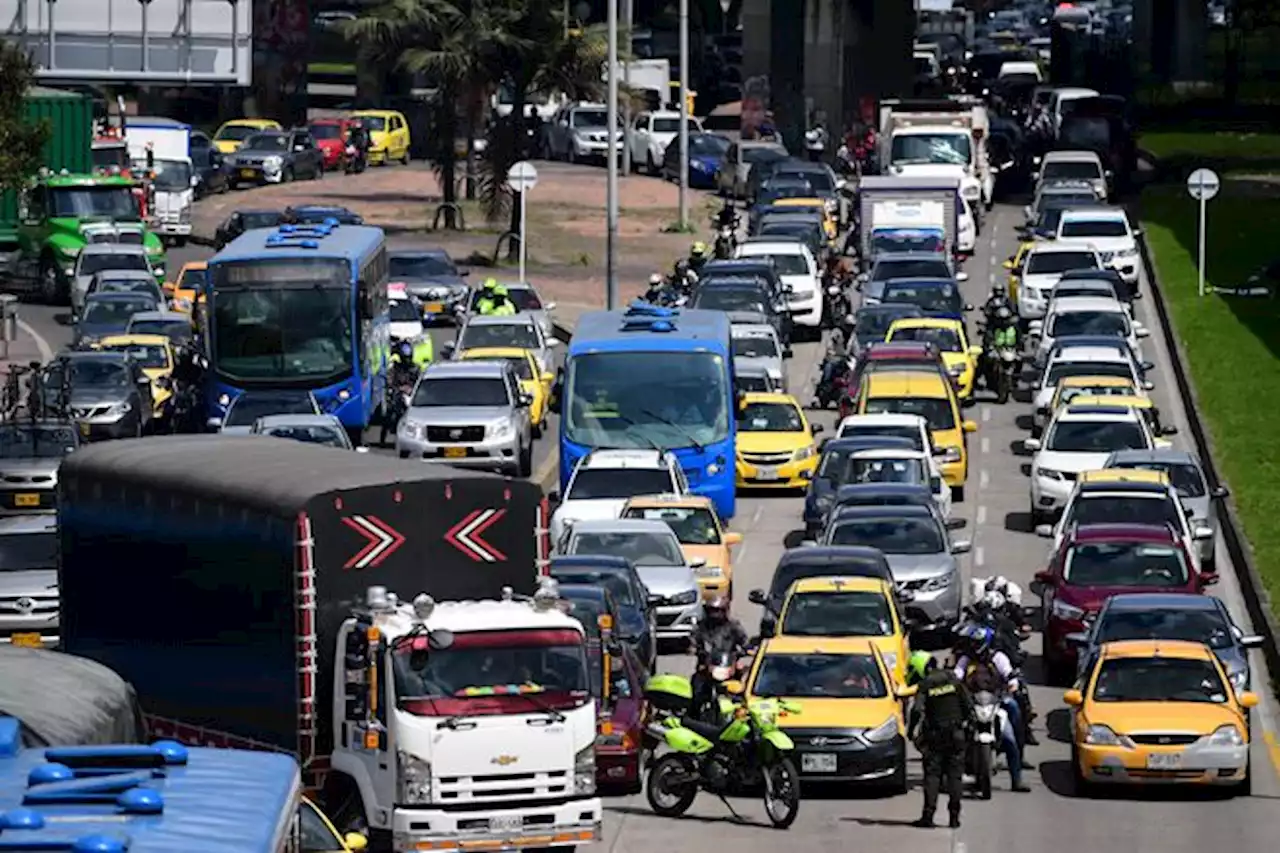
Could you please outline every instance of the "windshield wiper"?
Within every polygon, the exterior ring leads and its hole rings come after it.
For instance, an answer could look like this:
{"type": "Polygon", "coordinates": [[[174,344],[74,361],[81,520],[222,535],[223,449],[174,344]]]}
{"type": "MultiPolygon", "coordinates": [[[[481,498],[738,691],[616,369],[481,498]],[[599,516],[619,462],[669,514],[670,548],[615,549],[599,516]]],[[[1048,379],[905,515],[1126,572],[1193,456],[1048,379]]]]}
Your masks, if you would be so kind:
{"type": "Polygon", "coordinates": [[[551,721],[559,723],[564,722],[567,718],[563,713],[537,698],[537,694],[531,693],[520,693],[519,695],[526,699],[540,711],[546,714],[551,721]]]}
{"type": "Polygon", "coordinates": [[[690,442],[690,445],[699,453],[703,452],[704,448],[688,430],[668,419],[648,409],[641,409],[640,413],[652,418],[673,429],[679,433],[690,442]]]}

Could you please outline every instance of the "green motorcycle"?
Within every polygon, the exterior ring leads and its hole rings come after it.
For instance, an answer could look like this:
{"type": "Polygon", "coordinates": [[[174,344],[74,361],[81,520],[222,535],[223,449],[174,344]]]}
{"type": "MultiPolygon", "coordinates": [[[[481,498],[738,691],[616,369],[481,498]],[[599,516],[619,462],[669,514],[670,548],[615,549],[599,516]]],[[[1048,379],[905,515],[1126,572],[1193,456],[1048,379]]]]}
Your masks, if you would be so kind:
{"type": "MultiPolygon", "coordinates": [[[[687,677],[669,674],[653,676],[646,685],[645,693],[658,712],[648,728],[648,734],[666,743],[670,750],[649,764],[646,786],[647,800],[655,813],[667,817],[680,816],[690,808],[700,789],[717,795],[728,805],[724,795],[750,787],[762,786],[766,813],[775,828],[788,828],[797,817],[800,799],[799,774],[789,754],[795,749],[792,739],[777,726],[778,717],[801,712],[798,704],[778,699],[736,700],[723,696],[719,698],[721,723],[710,723],[685,716],[692,696],[692,684],[687,677]]],[[[732,692],[741,693],[741,683],[731,682],[725,686],[732,692]]]]}

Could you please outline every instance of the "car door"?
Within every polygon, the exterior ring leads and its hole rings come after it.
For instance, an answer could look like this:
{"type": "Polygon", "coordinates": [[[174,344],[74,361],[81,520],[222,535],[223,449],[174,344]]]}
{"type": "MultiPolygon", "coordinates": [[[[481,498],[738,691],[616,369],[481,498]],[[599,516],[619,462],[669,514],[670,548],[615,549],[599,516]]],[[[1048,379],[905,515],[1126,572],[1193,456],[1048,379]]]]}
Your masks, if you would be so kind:
{"type": "Polygon", "coordinates": [[[295,153],[295,173],[305,172],[308,177],[317,177],[321,174],[323,166],[322,153],[316,146],[310,134],[305,132],[300,132],[294,136],[293,148],[295,153]]]}
{"type": "Polygon", "coordinates": [[[37,277],[40,273],[41,249],[48,231],[47,220],[47,190],[42,184],[24,193],[19,204],[18,240],[20,253],[20,274],[23,278],[33,282],[38,281],[37,277]]]}

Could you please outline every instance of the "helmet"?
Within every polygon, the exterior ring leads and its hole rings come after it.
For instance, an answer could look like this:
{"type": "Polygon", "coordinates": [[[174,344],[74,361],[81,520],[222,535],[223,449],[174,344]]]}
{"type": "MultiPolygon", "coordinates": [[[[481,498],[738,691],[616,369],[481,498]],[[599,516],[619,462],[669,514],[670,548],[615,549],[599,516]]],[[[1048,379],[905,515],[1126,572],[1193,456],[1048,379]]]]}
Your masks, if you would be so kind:
{"type": "Polygon", "coordinates": [[[495,289],[498,285],[496,278],[487,278],[482,285],[482,289],[487,291],[491,291],[495,289]]]}
{"type": "Polygon", "coordinates": [[[699,241],[692,244],[690,252],[692,257],[701,257],[707,253],[707,247],[703,242],[699,241]]]}
{"type": "Polygon", "coordinates": [[[907,666],[908,680],[922,680],[932,669],[936,668],[936,662],[930,653],[923,651],[913,651],[908,659],[907,666]]]}
{"type": "Polygon", "coordinates": [[[992,588],[1001,592],[1002,594],[1006,592],[1009,582],[1007,578],[1003,576],[997,576],[992,579],[992,588]]]}
{"type": "Polygon", "coordinates": [[[685,259],[679,259],[674,266],[677,273],[682,274],[689,270],[689,262],[685,259]]]}
{"type": "Polygon", "coordinates": [[[724,615],[729,612],[730,605],[728,599],[722,596],[716,596],[704,604],[704,610],[709,614],[716,613],[724,615]]]}
{"type": "Polygon", "coordinates": [[[401,341],[398,346],[398,351],[401,357],[409,360],[413,354],[413,345],[407,341],[401,341]]]}
{"type": "Polygon", "coordinates": [[[991,295],[993,297],[1002,297],[1005,291],[1003,286],[999,284],[995,284],[992,286],[991,295]]]}
{"type": "Polygon", "coordinates": [[[508,296],[509,292],[507,286],[500,284],[495,284],[492,289],[495,296],[508,296]]]}
{"type": "Polygon", "coordinates": [[[1000,610],[1004,608],[1006,604],[1006,597],[1000,592],[994,589],[987,592],[983,599],[984,603],[993,610],[1000,610]]]}
{"type": "Polygon", "coordinates": [[[661,284],[663,279],[661,275],[657,273],[652,273],[649,278],[649,282],[650,286],[656,286],[661,284]]]}

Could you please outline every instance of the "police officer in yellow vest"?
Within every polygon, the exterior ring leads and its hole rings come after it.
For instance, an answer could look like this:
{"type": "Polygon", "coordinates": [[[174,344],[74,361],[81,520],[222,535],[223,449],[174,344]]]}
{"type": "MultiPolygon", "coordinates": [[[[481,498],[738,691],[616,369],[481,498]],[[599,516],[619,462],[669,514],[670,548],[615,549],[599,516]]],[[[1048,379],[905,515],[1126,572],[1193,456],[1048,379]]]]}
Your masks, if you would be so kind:
{"type": "Polygon", "coordinates": [[[919,827],[933,827],[939,795],[944,785],[948,794],[949,826],[957,829],[960,825],[963,767],[967,743],[967,731],[973,717],[973,703],[967,689],[949,668],[940,668],[930,659],[920,664],[913,660],[913,669],[919,667],[925,673],[915,686],[906,689],[918,697],[916,704],[922,712],[917,743],[922,753],[924,768],[924,800],[921,818],[913,824],[919,827]]]}
{"type": "Polygon", "coordinates": [[[482,316],[502,316],[513,315],[517,313],[516,307],[510,298],[506,287],[499,284],[494,278],[489,278],[483,283],[479,299],[476,306],[477,313],[482,316]]]}

